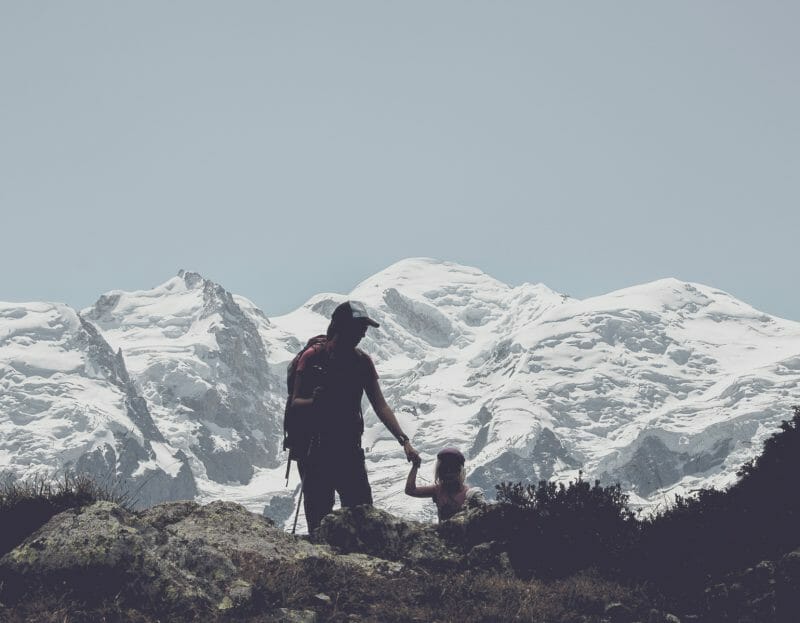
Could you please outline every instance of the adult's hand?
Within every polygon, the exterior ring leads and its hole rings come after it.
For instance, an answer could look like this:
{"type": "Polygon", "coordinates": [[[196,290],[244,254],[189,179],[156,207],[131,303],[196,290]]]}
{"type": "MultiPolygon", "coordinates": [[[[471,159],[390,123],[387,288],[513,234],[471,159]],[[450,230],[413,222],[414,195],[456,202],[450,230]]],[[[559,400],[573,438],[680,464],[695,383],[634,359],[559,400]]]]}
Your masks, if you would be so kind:
{"type": "Polygon", "coordinates": [[[323,386],[316,386],[313,390],[312,394],[312,398],[313,404],[317,404],[324,399],[325,389],[323,386]]]}
{"type": "Polygon", "coordinates": [[[407,460],[413,464],[418,466],[421,461],[419,454],[413,447],[409,440],[403,446],[407,460]]]}

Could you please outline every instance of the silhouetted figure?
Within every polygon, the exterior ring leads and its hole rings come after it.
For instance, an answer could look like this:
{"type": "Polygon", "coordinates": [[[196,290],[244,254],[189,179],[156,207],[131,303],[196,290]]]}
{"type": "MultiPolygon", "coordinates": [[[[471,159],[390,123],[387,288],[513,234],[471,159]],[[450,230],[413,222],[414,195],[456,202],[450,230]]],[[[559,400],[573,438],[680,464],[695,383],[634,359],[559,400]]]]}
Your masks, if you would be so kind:
{"type": "Polygon", "coordinates": [[[484,497],[482,491],[478,487],[470,488],[465,483],[465,459],[463,455],[458,449],[449,447],[438,452],[435,470],[435,485],[417,487],[416,482],[417,471],[421,462],[419,459],[414,460],[406,482],[405,493],[413,497],[428,497],[432,498],[437,507],[438,519],[442,521],[450,518],[468,505],[484,503],[484,497]]]}
{"type": "Polygon", "coordinates": [[[304,508],[310,533],[318,527],[323,517],[332,511],[337,491],[343,507],[372,503],[372,494],[366,471],[361,439],[364,427],[361,406],[362,396],[365,392],[378,418],[399,441],[409,461],[419,461],[419,456],[402,430],[392,410],[386,402],[380,387],[376,370],[371,358],[357,346],[369,327],[379,327],[378,323],[369,318],[362,304],[348,300],[334,310],[327,332],[327,340],[306,349],[298,361],[290,406],[308,423],[311,434],[308,449],[298,463],[303,482],[304,508]]]}

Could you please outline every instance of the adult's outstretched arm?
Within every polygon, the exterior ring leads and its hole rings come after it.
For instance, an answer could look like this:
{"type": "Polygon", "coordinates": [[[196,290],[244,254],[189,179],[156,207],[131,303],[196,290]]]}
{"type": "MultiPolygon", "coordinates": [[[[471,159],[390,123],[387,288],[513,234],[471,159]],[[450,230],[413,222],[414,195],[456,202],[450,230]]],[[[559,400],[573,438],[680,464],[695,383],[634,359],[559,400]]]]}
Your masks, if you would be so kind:
{"type": "Polygon", "coordinates": [[[387,428],[391,434],[397,438],[405,437],[406,441],[403,445],[404,452],[408,461],[413,463],[419,460],[419,453],[413,448],[407,435],[404,434],[400,425],[393,411],[386,402],[382,392],[377,378],[373,378],[366,385],[365,390],[368,398],[376,414],[381,421],[387,428]]]}

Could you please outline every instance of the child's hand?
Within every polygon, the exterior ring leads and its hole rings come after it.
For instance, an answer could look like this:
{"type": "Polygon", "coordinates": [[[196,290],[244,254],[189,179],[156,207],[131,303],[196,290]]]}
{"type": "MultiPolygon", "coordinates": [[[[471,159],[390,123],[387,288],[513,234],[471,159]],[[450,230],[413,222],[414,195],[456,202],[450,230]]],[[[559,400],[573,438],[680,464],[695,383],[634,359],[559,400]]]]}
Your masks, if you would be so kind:
{"type": "Polygon", "coordinates": [[[417,454],[411,459],[412,465],[415,468],[419,468],[421,464],[421,459],[419,455],[417,454]]]}
{"type": "Polygon", "coordinates": [[[413,447],[407,437],[404,444],[404,450],[406,457],[407,461],[414,463],[415,461],[420,460],[419,454],[413,447]]]}

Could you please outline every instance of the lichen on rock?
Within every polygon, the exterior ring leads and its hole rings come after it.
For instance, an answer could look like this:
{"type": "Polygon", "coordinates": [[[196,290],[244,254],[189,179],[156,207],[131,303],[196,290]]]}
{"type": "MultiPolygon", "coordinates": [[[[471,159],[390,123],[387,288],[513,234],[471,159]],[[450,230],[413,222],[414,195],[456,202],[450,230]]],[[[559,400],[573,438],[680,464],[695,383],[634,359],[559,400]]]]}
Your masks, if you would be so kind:
{"type": "Polygon", "coordinates": [[[270,520],[235,503],[218,501],[203,505],[187,501],[160,504],[144,511],[132,511],[106,501],[58,514],[0,560],[1,599],[8,604],[38,589],[55,586],[74,595],[119,595],[130,603],[144,603],[167,612],[232,612],[250,607],[259,597],[255,588],[263,579],[265,572],[306,565],[337,569],[344,573],[355,573],[379,581],[420,569],[454,569],[466,564],[466,555],[440,537],[435,526],[404,520],[370,506],[341,509],[326,517],[314,541],[285,533],[270,520]]]}
{"type": "Polygon", "coordinates": [[[420,566],[439,568],[454,568],[464,562],[463,556],[455,549],[450,547],[439,537],[435,526],[401,519],[375,507],[365,505],[337,510],[325,517],[314,536],[318,541],[326,543],[342,553],[359,552],[387,560],[402,561],[413,567],[420,566]]]}

